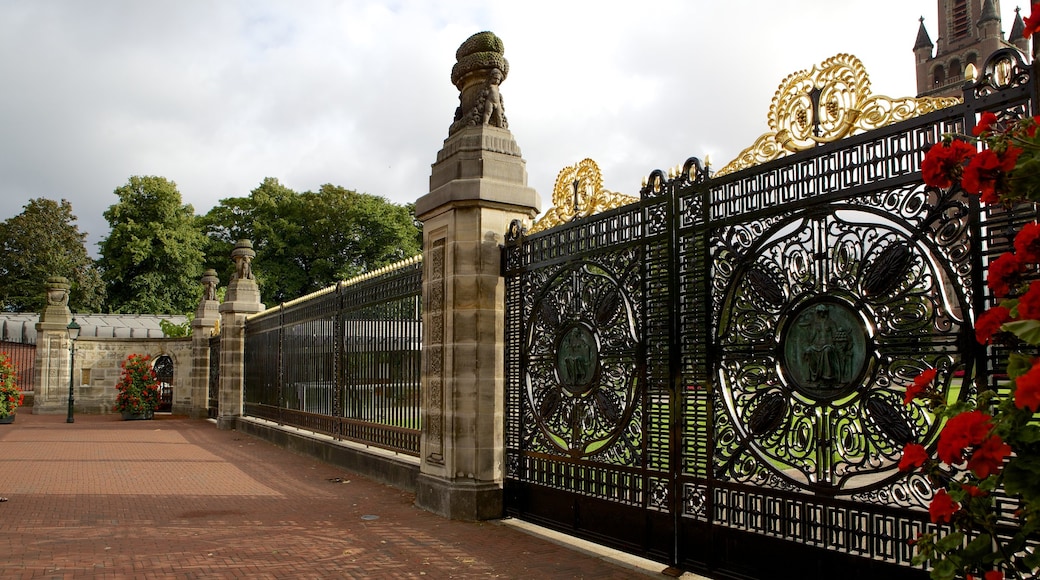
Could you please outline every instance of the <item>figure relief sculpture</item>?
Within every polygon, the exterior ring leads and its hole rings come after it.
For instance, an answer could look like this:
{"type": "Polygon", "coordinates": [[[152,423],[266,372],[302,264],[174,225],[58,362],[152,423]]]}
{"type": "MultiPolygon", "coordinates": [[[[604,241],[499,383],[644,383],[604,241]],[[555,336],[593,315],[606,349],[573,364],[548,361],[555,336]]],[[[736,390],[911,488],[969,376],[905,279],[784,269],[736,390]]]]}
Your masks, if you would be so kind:
{"type": "Polygon", "coordinates": [[[461,45],[456,54],[457,62],[453,68],[451,76],[452,81],[460,91],[460,104],[456,111],[455,117],[448,134],[453,134],[463,128],[484,125],[507,129],[508,125],[499,86],[508,75],[508,62],[504,57],[504,45],[500,38],[490,32],[481,32],[472,36],[461,45]]]}
{"type": "Polygon", "coordinates": [[[203,278],[201,280],[203,287],[203,300],[217,300],[217,293],[216,291],[219,280],[215,269],[209,269],[204,272],[203,278]]]}
{"type": "Polygon", "coordinates": [[[242,280],[250,280],[254,278],[251,269],[251,261],[255,254],[250,240],[239,240],[231,254],[236,266],[236,278],[242,280]]]}

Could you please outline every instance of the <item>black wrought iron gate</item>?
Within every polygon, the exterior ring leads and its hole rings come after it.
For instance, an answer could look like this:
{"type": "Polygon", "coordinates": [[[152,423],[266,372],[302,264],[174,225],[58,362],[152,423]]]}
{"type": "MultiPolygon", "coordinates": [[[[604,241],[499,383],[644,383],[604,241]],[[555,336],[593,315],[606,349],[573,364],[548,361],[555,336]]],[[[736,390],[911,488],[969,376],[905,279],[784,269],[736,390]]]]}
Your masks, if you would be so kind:
{"type": "Polygon", "coordinates": [[[989,301],[979,272],[991,255],[1007,247],[1002,232],[1017,213],[987,214],[974,197],[924,187],[919,168],[926,149],[948,133],[968,133],[983,110],[1013,119],[1030,113],[1031,80],[1017,54],[1007,50],[989,61],[961,104],[923,99],[891,99],[869,95],[869,84],[854,57],[838,56],[780,87],[770,115],[772,132],[713,177],[694,158],[671,177],[655,170],[635,202],[563,224],[609,198],[585,166],[559,179],[554,197],[556,227],[528,234],[515,222],[502,255],[506,280],[506,506],[509,514],[686,569],[737,578],[834,578],[921,578],[926,573],[909,565],[914,549],[906,542],[930,527],[927,510],[932,488],[922,476],[906,477],[896,467],[906,441],[934,443],[938,426],[924,407],[903,402],[904,389],[923,368],[936,367],[947,398],[968,397],[977,381],[987,381],[988,356],[973,340],[972,319],[989,301]]]}

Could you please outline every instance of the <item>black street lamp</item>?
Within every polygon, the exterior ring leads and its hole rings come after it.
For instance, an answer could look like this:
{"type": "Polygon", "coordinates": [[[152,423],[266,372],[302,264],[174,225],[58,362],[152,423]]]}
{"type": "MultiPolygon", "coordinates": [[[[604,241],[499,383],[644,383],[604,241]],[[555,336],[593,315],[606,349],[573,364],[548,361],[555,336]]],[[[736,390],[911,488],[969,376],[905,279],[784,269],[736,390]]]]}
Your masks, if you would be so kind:
{"type": "Polygon", "coordinates": [[[70,339],[70,373],[67,423],[74,423],[73,408],[74,410],[74,369],[75,341],[79,335],[81,327],[76,322],[74,316],[67,327],[68,334],[70,339]]]}

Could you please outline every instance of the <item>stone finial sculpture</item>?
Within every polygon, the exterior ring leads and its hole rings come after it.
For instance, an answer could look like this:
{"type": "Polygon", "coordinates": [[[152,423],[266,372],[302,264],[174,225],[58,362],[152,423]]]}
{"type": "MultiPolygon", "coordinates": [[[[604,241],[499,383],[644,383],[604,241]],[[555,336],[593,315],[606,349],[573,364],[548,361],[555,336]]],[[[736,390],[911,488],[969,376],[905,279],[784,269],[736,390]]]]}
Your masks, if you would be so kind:
{"type": "Polygon", "coordinates": [[[473,35],[460,46],[456,53],[457,62],[453,68],[450,79],[460,91],[460,104],[456,111],[455,118],[449,130],[449,136],[467,126],[488,125],[507,129],[508,125],[499,86],[508,74],[508,62],[504,57],[504,45],[501,39],[491,32],[484,31],[473,35]]]}
{"type": "Polygon", "coordinates": [[[219,280],[215,269],[207,269],[201,279],[201,281],[203,288],[203,300],[206,301],[216,300],[217,298],[216,290],[219,280]]]}
{"type": "Polygon", "coordinates": [[[236,278],[244,280],[247,279],[252,280],[254,277],[251,270],[251,260],[257,254],[252,248],[252,244],[250,240],[239,240],[232,252],[231,255],[236,267],[236,278]]]}
{"type": "Polygon", "coordinates": [[[70,285],[68,281],[65,277],[53,276],[48,278],[45,285],[47,296],[47,302],[48,306],[58,306],[63,307],[68,305],[70,285]]]}

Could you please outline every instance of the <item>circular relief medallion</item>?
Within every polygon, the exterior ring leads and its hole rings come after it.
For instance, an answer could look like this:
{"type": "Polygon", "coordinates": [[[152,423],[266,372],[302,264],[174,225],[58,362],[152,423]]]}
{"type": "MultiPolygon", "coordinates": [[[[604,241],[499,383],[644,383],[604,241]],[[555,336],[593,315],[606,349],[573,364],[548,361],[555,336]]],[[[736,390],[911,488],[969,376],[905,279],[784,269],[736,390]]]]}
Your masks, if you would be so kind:
{"type": "Polygon", "coordinates": [[[807,302],[793,312],[780,336],[782,374],[793,388],[807,397],[817,400],[831,400],[846,395],[857,387],[869,365],[868,344],[870,339],[864,323],[856,310],[845,302],[829,297],[822,297],[807,302]]]}
{"type": "Polygon", "coordinates": [[[559,343],[557,347],[557,372],[561,387],[567,392],[575,396],[582,396],[591,391],[596,384],[599,373],[599,346],[592,330],[583,324],[577,323],[572,325],[561,333],[559,343]]]}

